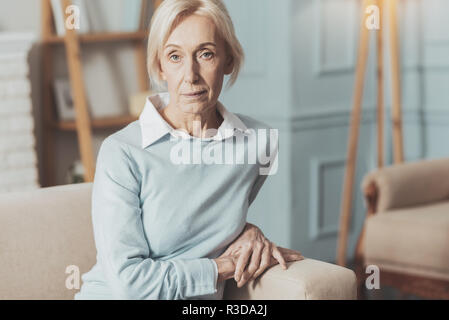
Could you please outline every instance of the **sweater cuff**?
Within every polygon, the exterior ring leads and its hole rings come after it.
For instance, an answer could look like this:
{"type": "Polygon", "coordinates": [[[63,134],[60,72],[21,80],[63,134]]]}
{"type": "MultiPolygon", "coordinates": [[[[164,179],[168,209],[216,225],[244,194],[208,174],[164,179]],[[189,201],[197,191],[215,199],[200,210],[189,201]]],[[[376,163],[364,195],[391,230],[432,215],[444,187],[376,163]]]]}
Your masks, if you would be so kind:
{"type": "Polygon", "coordinates": [[[212,264],[213,263],[215,271],[215,276],[214,280],[215,279],[214,283],[215,287],[215,292],[217,292],[218,278],[218,267],[216,262],[212,259],[211,260],[212,264]]]}
{"type": "Polygon", "coordinates": [[[200,259],[184,260],[180,260],[176,261],[175,266],[180,277],[180,289],[182,293],[182,296],[189,298],[199,296],[216,294],[217,290],[217,279],[218,275],[217,271],[218,269],[214,261],[208,258],[198,258],[200,259]]]}
{"type": "Polygon", "coordinates": [[[203,281],[202,282],[204,290],[204,292],[199,294],[200,295],[204,295],[215,294],[217,291],[218,269],[217,265],[213,259],[205,258],[201,258],[200,260],[202,263],[202,277],[203,281]]]}

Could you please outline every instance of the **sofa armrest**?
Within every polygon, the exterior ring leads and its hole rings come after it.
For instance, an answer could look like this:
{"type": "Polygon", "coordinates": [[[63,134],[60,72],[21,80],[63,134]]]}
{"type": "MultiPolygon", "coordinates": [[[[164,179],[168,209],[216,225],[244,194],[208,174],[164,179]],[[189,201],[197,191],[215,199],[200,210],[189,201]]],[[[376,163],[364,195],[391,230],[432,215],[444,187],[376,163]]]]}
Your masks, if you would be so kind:
{"type": "Polygon", "coordinates": [[[449,199],[449,158],[439,159],[425,160],[394,165],[376,170],[371,172],[364,177],[361,187],[365,197],[365,203],[371,213],[380,212],[385,212],[389,210],[425,204],[449,199]]]}
{"type": "Polygon", "coordinates": [[[339,266],[333,264],[307,258],[303,260],[287,263],[288,269],[284,271],[280,265],[274,266],[267,270],[255,280],[249,282],[241,288],[237,287],[235,281],[232,279],[227,280],[223,299],[228,300],[295,300],[336,299],[356,299],[356,278],[355,274],[352,270],[339,266]]]}

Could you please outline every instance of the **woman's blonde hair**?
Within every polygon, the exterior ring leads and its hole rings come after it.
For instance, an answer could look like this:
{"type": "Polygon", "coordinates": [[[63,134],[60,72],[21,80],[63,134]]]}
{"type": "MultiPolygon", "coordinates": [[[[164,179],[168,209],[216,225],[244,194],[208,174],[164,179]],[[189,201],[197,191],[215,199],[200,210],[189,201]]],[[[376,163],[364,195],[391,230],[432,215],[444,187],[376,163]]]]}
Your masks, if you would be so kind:
{"type": "Polygon", "coordinates": [[[164,82],[161,78],[160,71],[160,58],[163,47],[175,27],[180,23],[182,19],[193,14],[201,15],[210,18],[215,24],[219,33],[224,40],[226,49],[233,59],[233,70],[227,84],[228,88],[233,85],[237,78],[244,59],[244,53],[240,43],[236,36],[233,24],[229,14],[224,4],[221,0],[164,0],[153,15],[150,24],[150,31],[148,39],[147,58],[147,66],[150,79],[153,88],[164,88],[164,82]]]}

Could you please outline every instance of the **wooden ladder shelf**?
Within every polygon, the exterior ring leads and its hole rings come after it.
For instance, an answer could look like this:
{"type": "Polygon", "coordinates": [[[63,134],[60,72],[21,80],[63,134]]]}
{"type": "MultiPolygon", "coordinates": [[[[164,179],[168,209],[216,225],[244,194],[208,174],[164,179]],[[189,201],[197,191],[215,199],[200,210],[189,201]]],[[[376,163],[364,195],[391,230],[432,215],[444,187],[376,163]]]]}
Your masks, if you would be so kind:
{"type": "MultiPolygon", "coordinates": [[[[149,89],[149,83],[146,68],[146,60],[145,41],[147,34],[145,27],[145,17],[147,6],[147,1],[143,0],[142,5],[139,26],[136,32],[110,32],[78,34],[75,29],[65,29],[65,36],[56,36],[51,4],[51,0],[41,0],[42,6],[42,54],[43,80],[43,119],[44,123],[43,136],[43,146],[44,176],[42,180],[42,187],[55,186],[55,164],[54,135],[57,130],[76,131],[81,159],[84,169],[84,182],[93,182],[95,170],[95,163],[92,140],[92,130],[100,128],[114,128],[124,126],[138,118],[130,115],[110,117],[98,119],[91,119],[88,108],[84,83],[81,59],[81,44],[107,42],[134,41],[134,47],[137,77],[140,91],[145,91],[149,89]],[[68,66],[69,76],[74,101],[75,117],[74,121],[67,121],[57,120],[52,88],[53,78],[53,48],[59,44],[64,44],[68,66]]],[[[63,17],[66,17],[64,8],[71,5],[71,0],[62,0],[63,17]]],[[[153,8],[157,8],[161,2],[160,0],[153,0],[153,8]]]]}

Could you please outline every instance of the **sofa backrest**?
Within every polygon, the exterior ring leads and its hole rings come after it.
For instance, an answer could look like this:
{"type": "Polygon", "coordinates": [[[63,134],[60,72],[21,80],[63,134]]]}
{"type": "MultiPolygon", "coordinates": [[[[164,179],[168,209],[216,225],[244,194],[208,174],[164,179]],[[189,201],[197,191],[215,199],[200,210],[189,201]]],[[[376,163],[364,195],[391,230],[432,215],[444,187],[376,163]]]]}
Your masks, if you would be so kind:
{"type": "Polygon", "coordinates": [[[73,299],[74,294],[80,290],[70,287],[76,283],[77,269],[80,276],[87,271],[96,263],[96,251],[93,234],[91,215],[91,199],[92,183],[75,184],[45,188],[29,191],[0,194],[0,299],[73,299]]]}
{"type": "Polygon", "coordinates": [[[361,185],[363,191],[368,190],[370,185],[373,184],[377,190],[377,197],[374,210],[375,212],[384,213],[396,209],[430,204],[432,203],[449,200],[449,158],[445,158],[417,160],[412,162],[405,162],[400,164],[396,164],[373,170],[365,176],[361,185]]]}

